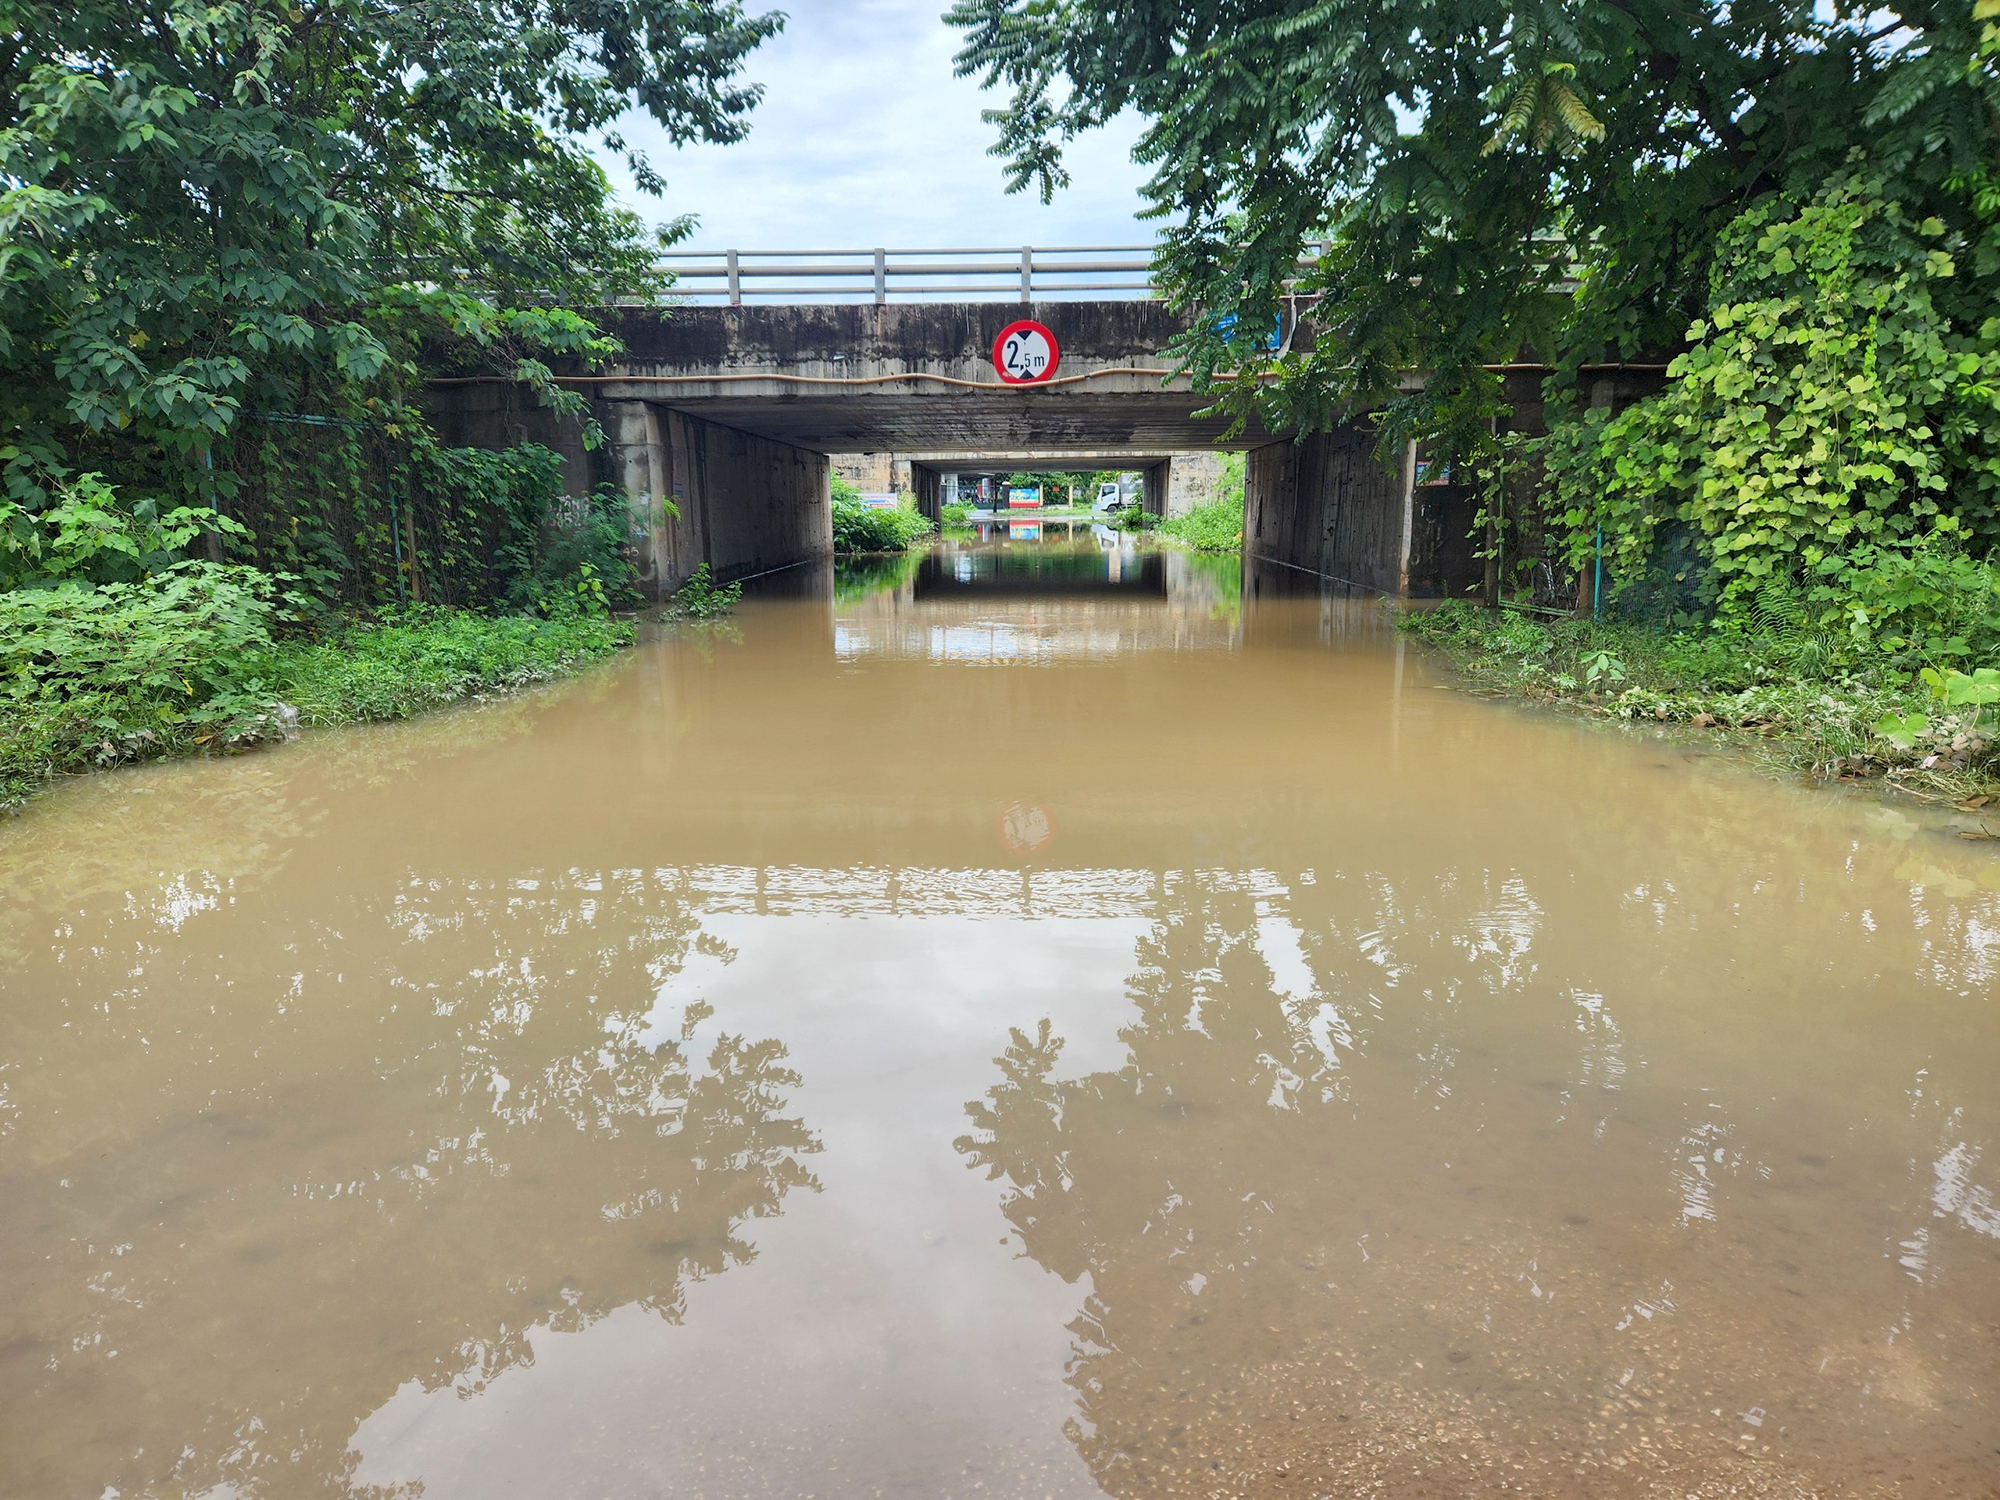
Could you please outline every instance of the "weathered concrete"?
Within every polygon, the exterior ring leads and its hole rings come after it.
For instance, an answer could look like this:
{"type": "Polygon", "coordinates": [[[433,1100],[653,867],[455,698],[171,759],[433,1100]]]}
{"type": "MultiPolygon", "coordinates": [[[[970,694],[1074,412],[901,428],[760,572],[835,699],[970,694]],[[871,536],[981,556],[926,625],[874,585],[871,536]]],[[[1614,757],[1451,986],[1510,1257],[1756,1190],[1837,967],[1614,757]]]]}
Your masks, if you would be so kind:
{"type": "Polygon", "coordinates": [[[443,441],[451,445],[502,448],[531,442],[550,447],[562,457],[566,492],[582,496],[604,480],[619,484],[631,502],[631,541],[637,555],[641,587],[654,600],[669,596],[704,562],[718,582],[737,579],[831,555],[829,464],[826,456],[695,418],[648,401],[596,398],[591,405],[607,441],[595,451],[585,449],[581,422],[558,418],[516,382],[475,382],[435,387],[426,405],[443,441]]]}
{"type": "Polygon", "coordinates": [[[529,388],[515,381],[494,380],[434,386],[426,392],[425,411],[444,445],[498,450],[533,442],[555,451],[562,460],[566,494],[586,495],[599,479],[609,477],[584,445],[582,422],[558,419],[529,388]]]}
{"type": "Polygon", "coordinates": [[[1223,419],[1194,416],[1210,399],[1191,392],[1187,379],[1166,379],[1170,363],[1160,352],[1184,325],[1164,304],[1146,301],[1064,301],[1025,305],[993,303],[707,307],[613,310],[607,322],[628,349],[624,359],[587,382],[608,399],[650,400],[726,426],[825,453],[1122,449],[1162,454],[1219,446],[1248,447],[1271,436],[1258,431],[1225,443],[1223,419]],[[1062,356],[1054,381],[1034,386],[1004,385],[991,366],[991,348],[1003,327],[1021,317],[1037,317],[1056,333],[1062,356]]]}
{"type": "Polygon", "coordinates": [[[1172,454],[1164,514],[1170,518],[1184,516],[1197,507],[1213,504],[1220,497],[1223,472],[1223,455],[1212,450],[1172,454]]]}
{"type": "Polygon", "coordinates": [[[835,454],[830,456],[833,475],[864,493],[897,493],[909,488],[907,461],[893,453],[865,453],[835,454]]]}
{"type": "Polygon", "coordinates": [[[909,462],[910,491],[918,512],[935,522],[940,519],[943,488],[943,474],[938,469],[916,462],[909,462]]]}
{"type": "MultiPolygon", "coordinates": [[[[937,516],[945,473],[1037,469],[1136,471],[1144,475],[1143,506],[1154,515],[1179,515],[1214,497],[1221,449],[1246,448],[1245,547],[1253,556],[1365,589],[1411,598],[1494,591],[1496,579],[1469,533],[1478,507],[1472,490],[1422,474],[1413,450],[1386,467],[1375,455],[1377,432],[1364,422],[1295,442],[1256,428],[1226,439],[1224,420],[1196,415],[1212,398],[1194,393],[1160,352],[1184,325],[1157,301],[773,306],[611,310],[606,319],[628,353],[605,371],[563,377],[588,394],[612,442],[596,455],[511,384],[464,384],[437,391],[433,404],[448,441],[498,446],[533,439],[563,452],[573,492],[614,477],[631,497],[648,589],[664,595],[704,561],[723,579],[797,564],[830,551],[829,458],[834,453],[859,489],[908,493],[925,515],[937,516]],[[1055,380],[1031,387],[1002,384],[990,365],[992,343],[1004,326],[1025,314],[1050,325],[1063,351],[1055,380]],[[679,506],[679,520],[665,518],[663,500],[679,506]]],[[[1540,427],[1540,370],[1525,366],[1506,377],[1516,427],[1540,427]]],[[[1621,372],[1595,382],[1590,399],[1611,405],[1634,381],[1621,372]]]]}
{"type": "Polygon", "coordinates": [[[603,402],[609,459],[632,503],[642,585],[652,598],[665,598],[704,562],[718,581],[731,581],[831,555],[830,466],[826,456],[704,421],[644,401],[603,402]]]}
{"type": "Polygon", "coordinates": [[[1379,434],[1372,428],[1351,426],[1253,450],[1246,463],[1245,547],[1256,556],[1355,587],[1399,597],[1432,598],[1478,593],[1484,572],[1469,535],[1477,507],[1475,493],[1463,485],[1423,482],[1414,445],[1403,450],[1400,463],[1386,466],[1378,455],[1379,434]]]}

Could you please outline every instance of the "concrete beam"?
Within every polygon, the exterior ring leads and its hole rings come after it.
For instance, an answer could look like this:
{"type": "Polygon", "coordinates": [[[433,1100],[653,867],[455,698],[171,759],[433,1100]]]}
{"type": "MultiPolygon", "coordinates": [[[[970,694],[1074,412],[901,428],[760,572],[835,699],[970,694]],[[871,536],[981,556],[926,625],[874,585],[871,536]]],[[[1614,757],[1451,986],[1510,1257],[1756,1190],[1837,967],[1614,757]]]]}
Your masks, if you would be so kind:
{"type": "Polygon", "coordinates": [[[961,452],[924,450],[907,455],[910,461],[927,465],[943,473],[988,473],[1004,471],[1088,472],[1093,471],[1139,472],[1171,455],[1157,450],[1095,450],[1037,449],[1023,450],[961,452]]]}
{"type": "Polygon", "coordinates": [[[607,399],[654,401],[722,425],[821,452],[1149,451],[1156,455],[1216,445],[1250,447],[1270,436],[1259,431],[1225,440],[1226,420],[1194,416],[1211,398],[1193,393],[1186,378],[1168,378],[1171,362],[1159,353],[1183,327],[1178,315],[1155,301],[1006,304],[791,305],[610,310],[606,321],[628,349],[624,360],[585,380],[607,399]],[[1023,315],[1039,318],[1056,333],[1062,353],[1055,382],[1013,387],[1000,381],[991,364],[992,344],[1006,324],[1023,315]]]}

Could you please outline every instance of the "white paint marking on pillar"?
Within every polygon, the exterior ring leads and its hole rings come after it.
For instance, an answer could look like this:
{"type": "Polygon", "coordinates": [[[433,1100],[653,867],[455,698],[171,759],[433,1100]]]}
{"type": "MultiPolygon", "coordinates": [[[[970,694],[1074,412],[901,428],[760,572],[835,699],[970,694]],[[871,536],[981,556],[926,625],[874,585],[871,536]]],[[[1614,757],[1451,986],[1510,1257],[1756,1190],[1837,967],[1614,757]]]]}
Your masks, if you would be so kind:
{"type": "Polygon", "coordinates": [[[874,300],[878,305],[886,303],[886,250],[879,247],[874,250],[874,300]]]}
{"type": "Polygon", "coordinates": [[[741,306],[741,283],[738,251],[730,248],[726,253],[727,283],[730,305],[741,306]]]}
{"type": "Polygon", "coordinates": [[[1413,540],[1414,493],[1416,480],[1418,444],[1412,439],[1406,446],[1405,458],[1397,598],[1409,598],[1409,572],[1413,540]]]}

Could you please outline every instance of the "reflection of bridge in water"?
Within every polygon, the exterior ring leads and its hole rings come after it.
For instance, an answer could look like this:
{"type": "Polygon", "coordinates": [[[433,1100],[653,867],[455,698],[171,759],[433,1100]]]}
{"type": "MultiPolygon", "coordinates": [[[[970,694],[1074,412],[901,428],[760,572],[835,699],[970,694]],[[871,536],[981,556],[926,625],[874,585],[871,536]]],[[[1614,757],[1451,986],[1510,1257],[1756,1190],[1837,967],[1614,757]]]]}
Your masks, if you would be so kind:
{"type": "Polygon", "coordinates": [[[1141,552],[1114,542],[1108,549],[1093,545],[1069,546],[1052,543],[1015,547],[945,548],[925,556],[914,580],[914,597],[919,600],[972,597],[998,599],[1037,598],[1169,598],[1167,558],[1159,552],[1141,552]]]}
{"type": "Polygon", "coordinates": [[[834,625],[835,651],[844,658],[879,657],[929,660],[1047,662],[1102,660],[1133,651],[1228,650],[1242,644],[1241,571],[1238,559],[1200,559],[1136,547],[1128,538],[1112,537],[1105,546],[1090,538],[1072,542],[946,544],[924,557],[906,579],[838,609],[834,625]]]}
{"type": "Polygon", "coordinates": [[[1285,911],[1296,880],[1267,869],[1044,868],[885,866],[848,867],[706,865],[653,871],[652,883],[691,913],[768,916],[913,917],[966,915],[1032,918],[1157,918],[1165,907],[1199,896],[1240,896],[1253,900],[1264,917],[1285,911]]]}

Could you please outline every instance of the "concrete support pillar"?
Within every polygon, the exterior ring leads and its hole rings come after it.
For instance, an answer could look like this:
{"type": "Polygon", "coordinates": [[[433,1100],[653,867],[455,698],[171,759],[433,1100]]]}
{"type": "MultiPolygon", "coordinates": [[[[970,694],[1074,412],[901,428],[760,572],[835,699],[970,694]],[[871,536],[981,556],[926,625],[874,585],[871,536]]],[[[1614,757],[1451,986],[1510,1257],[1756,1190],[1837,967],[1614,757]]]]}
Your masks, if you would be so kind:
{"type": "Polygon", "coordinates": [[[1170,509],[1173,480],[1173,460],[1168,457],[1143,469],[1142,508],[1147,514],[1161,518],[1173,513],[1170,509]]]}
{"type": "Polygon", "coordinates": [[[721,426],[645,401],[600,401],[598,417],[609,438],[606,463],[628,497],[643,590],[652,600],[665,600],[704,562],[717,581],[730,581],[831,556],[830,465],[827,456],[721,426]]]}
{"type": "Polygon", "coordinates": [[[598,419],[608,438],[603,458],[628,499],[629,540],[636,553],[640,588],[650,598],[661,598],[679,583],[663,588],[663,565],[667,563],[670,485],[669,460],[656,410],[649,403],[634,400],[598,402],[598,419]]]}
{"type": "Polygon", "coordinates": [[[943,501],[944,477],[939,471],[924,464],[913,462],[909,464],[910,488],[918,512],[934,522],[939,520],[943,501]]]}

